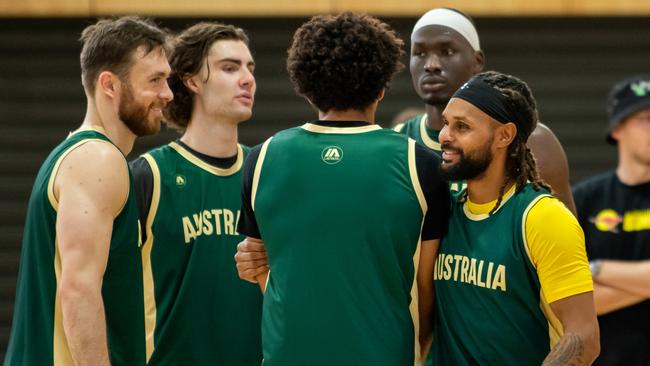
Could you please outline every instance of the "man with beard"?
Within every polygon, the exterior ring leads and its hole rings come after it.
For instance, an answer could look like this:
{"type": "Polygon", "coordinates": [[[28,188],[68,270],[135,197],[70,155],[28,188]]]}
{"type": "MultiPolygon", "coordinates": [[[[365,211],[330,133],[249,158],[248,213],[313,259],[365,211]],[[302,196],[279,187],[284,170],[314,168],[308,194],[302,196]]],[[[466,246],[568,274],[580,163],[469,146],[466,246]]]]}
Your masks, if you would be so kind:
{"type": "Polygon", "coordinates": [[[593,287],[585,252],[583,233],[575,217],[560,201],[549,194],[548,185],[539,178],[534,159],[525,143],[535,127],[538,117],[534,98],[527,84],[514,77],[494,72],[477,74],[453,95],[442,114],[443,127],[439,135],[442,153],[441,172],[450,181],[466,180],[467,186],[453,202],[448,234],[442,239],[434,273],[436,293],[436,321],[433,344],[427,363],[431,365],[589,365],[599,353],[598,330],[593,300],[593,287]]]}
{"type": "Polygon", "coordinates": [[[170,59],[172,70],[170,86],[176,97],[165,110],[165,122],[183,132],[180,139],[150,151],[131,163],[140,208],[141,222],[145,223],[142,252],[146,309],[147,359],[149,365],[225,365],[258,366],[262,363],[260,329],[262,294],[257,286],[240,280],[232,260],[237,244],[244,238],[235,231],[241,205],[241,170],[248,148],[237,143],[238,125],[251,117],[256,85],[253,73],[255,65],[248,47],[248,37],[242,29],[217,23],[199,23],[187,29],[176,37],[170,59]]]}
{"type": "Polygon", "coordinates": [[[296,31],[287,57],[287,70],[296,91],[318,110],[318,120],[278,133],[252,150],[243,168],[242,211],[239,230],[250,241],[267,247],[271,271],[257,280],[265,290],[262,330],[264,366],[368,365],[389,366],[413,365],[418,357],[417,326],[424,335],[430,335],[433,284],[431,280],[435,253],[448,219],[449,189],[438,173],[439,158],[410,138],[375,125],[375,113],[388,83],[400,68],[403,42],[388,25],[371,16],[344,13],[313,17],[296,31]],[[413,317],[409,307],[421,309],[419,324],[413,317]],[[417,282],[418,295],[410,295],[417,282]]]}
{"type": "Polygon", "coordinates": [[[145,362],[144,312],[138,214],[125,155],[129,153],[137,136],[158,132],[164,106],[173,98],[166,80],[170,72],[165,51],[166,33],[149,21],[133,17],[125,17],[113,20],[102,20],[86,28],[81,35],[81,61],[82,81],[87,99],[86,115],[80,127],[53,150],[39,170],[29,202],[22,247],[12,331],[4,365],[139,365],[145,362]]]}
{"type": "Polygon", "coordinates": [[[650,358],[650,75],[639,75],[620,81],[610,91],[607,106],[609,121],[607,141],[618,148],[618,164],[616,170],[592,178],[574,187],[579,222],[584,230],[594,283],[594,295],[601,332],[602,352],[594,365],[647,365],[650,358]]]}
{"type": "MultiPolygon", "coordinates": [[[[395,127],[395,131],[402,132],[440,155],[439,131],[442,127],[441,115],[452,94],[473,75],[481,71],[486,63],[485,55],[481,49],[478,34],[470,18],[456,9],[438,8],[425,13],[415,25],[411,37],[410,70],[414,88],[425,104],[425,113],[410,119],[404,123],[395,127]]],[[[549,128],[539,122],[537,128],[533,131],[527,144],[535,156],[541,177],[549,183],[555,195],[574,213],[575,207],[571,193],[569,182],[568,164],[562,146],[549,128]]],[[[458,191],[463,187],[458,184],[451,184],[452,191],[458,191]]]]}

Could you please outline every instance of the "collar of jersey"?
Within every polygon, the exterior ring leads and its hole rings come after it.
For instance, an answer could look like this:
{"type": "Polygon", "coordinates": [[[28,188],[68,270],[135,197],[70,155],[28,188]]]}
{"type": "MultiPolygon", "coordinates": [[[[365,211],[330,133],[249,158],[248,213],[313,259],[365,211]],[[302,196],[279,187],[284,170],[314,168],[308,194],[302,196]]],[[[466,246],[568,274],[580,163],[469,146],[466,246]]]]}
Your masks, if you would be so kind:
{"type": "MultiPolygon", "coordinates": [[[[498,200],[494,200],[490,202],[481,204],[475,203],[470,201],[468,196],[467,201],[463,205],[463,209],[466,216],[470,219],[474,221],[480,221],[486,219],[490,217],[489,213],[494,207],[497,201],[498,200]]],[[[500,204],[495,213],[499,211],[512,196],[515,194],[516,184],[513,184],[504,195],[502,200],[500,204]]]]}
{"type": "Polygon", "coordinates": [[[308,131],[316,133],[333,134],[353,134],[364,133],[383,129],[380,126],[375,124],[369,124],[361,126],[354,126],[356,125],[349,126],[335,127],[329,126],[325,126],[315,123],[306,123],[300,127],[308,131]]]}
{"type": "Polygon", "coordinates": [[[172,142],[168,145],[177,152],[184,158],[190,162],[198,167],[211,173],[218,176],[228,176],[233,174],[237,172],[241,169],[244,160],[243,155],[243,150],[240,144],[237,145],[237,158],[234,164],[230,168],[224,169],[214,166],[205,162],[196,156],[179,144],[175,142],[172,142]]]}
{"type": "Polygon", "coordinates": [[[425,112],[419,121],[420,132],[421,138],[425,145],[431,149],[437,151],[441,151],[441,144],[433,139],[429,134],[427,128],[428,116],[425,112]]]}

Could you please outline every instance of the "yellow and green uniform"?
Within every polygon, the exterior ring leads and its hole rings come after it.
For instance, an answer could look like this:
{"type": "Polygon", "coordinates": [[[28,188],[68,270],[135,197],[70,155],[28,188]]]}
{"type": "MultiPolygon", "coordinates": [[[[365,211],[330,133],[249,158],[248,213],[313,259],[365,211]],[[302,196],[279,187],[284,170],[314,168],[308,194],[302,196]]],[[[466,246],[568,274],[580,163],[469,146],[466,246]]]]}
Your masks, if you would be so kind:
{"type": "Polygon", "coordinates": [[[422,241],[439,238],[445,225],[449,206],[447,185],[437,174],[420,182],[420,167],[435,167],[439,162],[434,155],[403,135],[366,123],[320,121],[280,132],[252,152],[246,165],[255,169],[250,179],[244,178],[244,208],[240,229],[245,235],[263,239],[267,251],[270,269],[265,295],[262,327],[264,366],[333,365],[358,365],[397,366],[413,364],[415,355],[414,326],[409,308],[415,273],[414,260],[418,251],[422,225],[428,229],[429,234],[422,234],[422,241]],[[419,148],[426,158],[416,164],[419,148]],[[435,194],[422,193],[424,185],[435,194]],[[426,197],[438,197],[436,202],[426,197]]]}
{"type": "MultiPolygon", "coordinates": [[[[54,180],[61,162],[71,151],[85,143],[93,141],[111,142],[104,134],[93,130],[84,130],[72,134],[52,151],[41,167],[36,178],[29,202],[23,238],[12,329],[4,365],[73,365],[63,327],[60,300],[56,294],[61,268],[61,264],[57,245],[56,226],[58,202],[54,194],[54,180]]],[[[143,292],[141,279],[142,271],[140,256],[138,213],[131,182],[130,189],[124,206],[114,220],[107,265],[103,278],[101,290],[106,320],[109,356],[112,365],[142,365],[145,361],[143,292]]]]}
{"type": "Polygon", "coordinates": [[[262,306],[262,295],[258,286],[239,279],[233,258],[238,244],[244,238],[236,231],[241,205],[241,170],[248,148],[240,145],[236,156],[228,167],[221,168],[209,162],[178,140],[150,151],[131,164],[139,191],[144,179],[151,179],[151,191],[147,192],[145,238],[142,255],[146,315],[147,357],[149,365],[211,365],[258,366],[262,362],[260,326],[262,306]],[[146,164],[148,178],[143,176],[142,163],[146,164]]]}
{"type": "Polygon", "coordinates": [[[586,256],[583,233],[575,218],[562,203],[544,191],[535,191],[530,183],[520,192],[515,194],[514,185],[504,196],[503,202],[495,213],[487,215],[497,202],[478,204],[457,201],[453,203],[448,235],[442,240],[434,273],[436,293],[436,320],[433,344],[427,364],[439,366],[486,365],[540,365],[562,334],[561,324],[548,305],[563,298],[594,290],[586,256]]]}

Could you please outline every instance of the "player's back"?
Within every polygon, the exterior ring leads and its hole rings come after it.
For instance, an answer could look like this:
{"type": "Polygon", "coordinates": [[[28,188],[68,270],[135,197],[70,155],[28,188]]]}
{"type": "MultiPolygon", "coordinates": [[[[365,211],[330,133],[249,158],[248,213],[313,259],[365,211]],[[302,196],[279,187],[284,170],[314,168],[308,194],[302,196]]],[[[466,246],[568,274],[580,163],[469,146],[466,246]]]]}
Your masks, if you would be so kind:
{"type": "Polygon", "coordinates": [[[262,332],[263,336],[265,365],[404,365],[413,363],[414,351],[413,321],[409,312],[410,294],[414,277],[413,259],[418,245],[425,204],[419,185],[415,163],[415,142],[400,134],[372,125],[357,127],[335,128],[306,123],[303,127],[280,132],[264,144],[260,152],[253,181],[252,202],[259,229],[267,249],[271,271],[265,296],[262,332]]]}

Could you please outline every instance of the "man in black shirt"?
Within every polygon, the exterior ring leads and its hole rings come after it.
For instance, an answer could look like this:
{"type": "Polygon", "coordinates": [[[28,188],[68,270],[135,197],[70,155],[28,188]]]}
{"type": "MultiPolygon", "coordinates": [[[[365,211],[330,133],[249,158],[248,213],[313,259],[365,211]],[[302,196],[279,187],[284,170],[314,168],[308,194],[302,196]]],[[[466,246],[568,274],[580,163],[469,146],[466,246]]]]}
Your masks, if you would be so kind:
{"type": "Polygon", "coordinates": [[[606,140],[618,148],[618,164],[616,170],[592,178],[575,186],[573,192],[580,224],[584,229],[587,248],[594,284],[594,294],[601,332],[601,354],[593,365],[647,365],[650,358],[650,75],[640,75],[621,81],[613,87],[608,98],[609,127],[606,140]]]}

